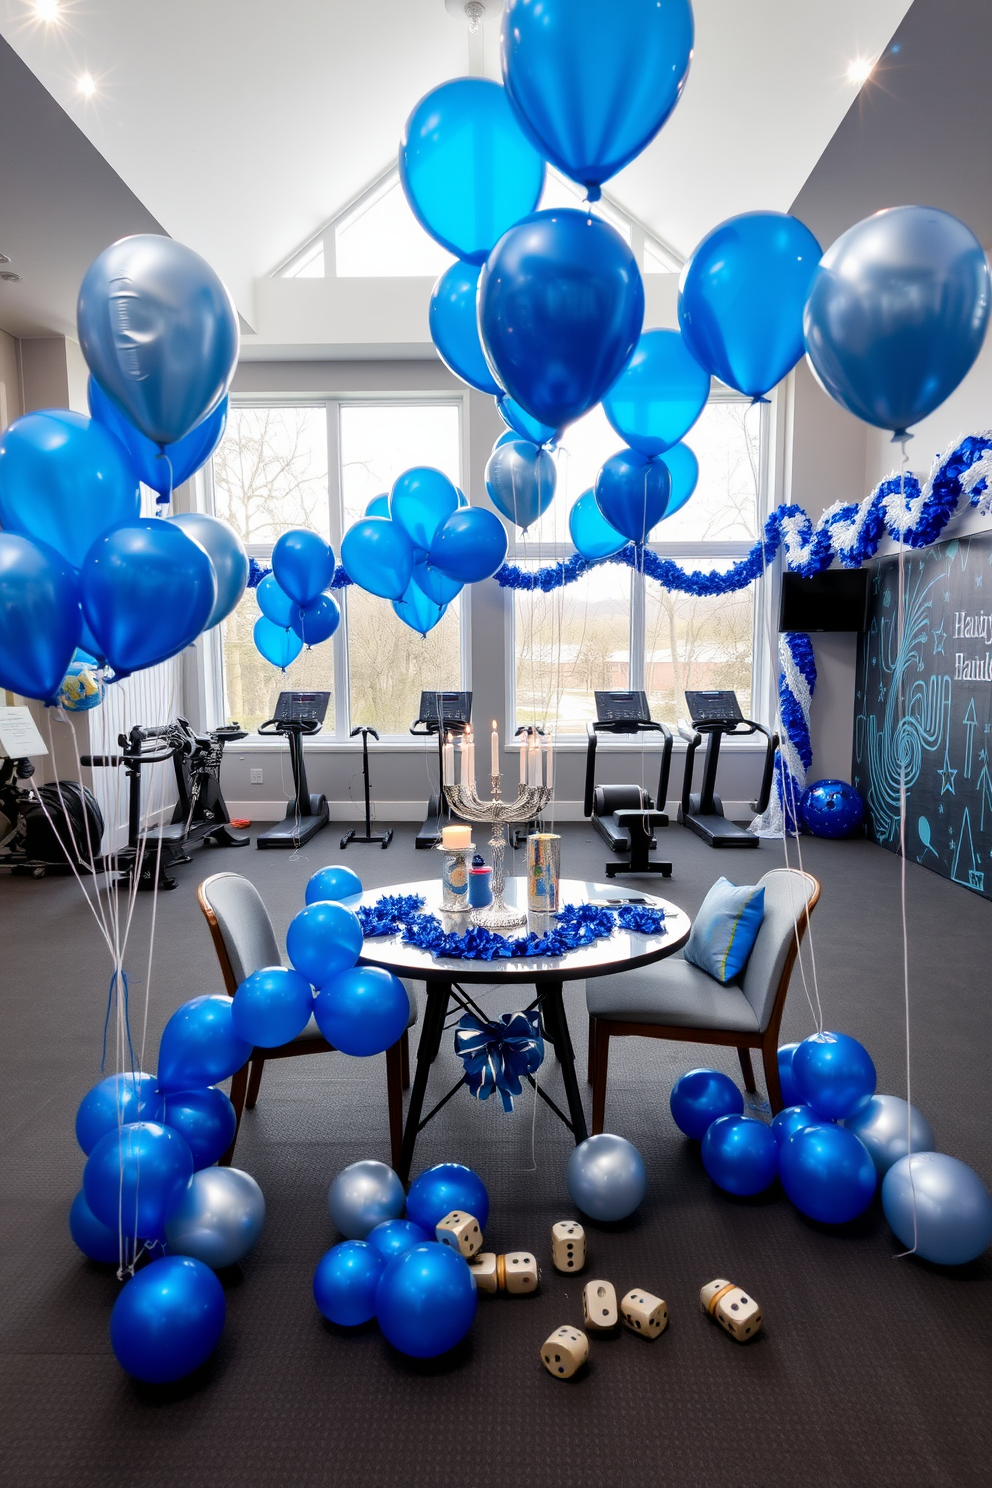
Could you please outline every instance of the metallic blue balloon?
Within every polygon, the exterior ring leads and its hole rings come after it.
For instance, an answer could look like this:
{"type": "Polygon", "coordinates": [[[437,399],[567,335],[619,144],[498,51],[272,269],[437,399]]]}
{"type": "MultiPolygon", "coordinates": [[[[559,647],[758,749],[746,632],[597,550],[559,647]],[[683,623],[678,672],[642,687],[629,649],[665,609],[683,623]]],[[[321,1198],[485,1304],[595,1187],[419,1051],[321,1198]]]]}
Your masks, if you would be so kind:
{"type": "Polygon", "coordinates": [[[665,123],[679,99],[687,77],[693,46],[693,19],[689,0],[625,0],[622,5],[603,4],[601,0],[509,0],[502,19],[501,62],[508,98],[526,133],[547,160],[598,198],[600,185],[640,154],[665,123]]]}
{"type": "Polygon", "coordinates": [[[70,1234],[77,1247],[90,1259],[101,1263],[118,1265],[121,1258],[120,1238],[116,1224],[111,1228],[96,1218],[86,1201],[84,1193],[80,1191],[75,1197],[70,1210],[69,1221],[70,1234]]]}
{"type": "Polygon", "coordinates": [[[858,1138],[844,1127],[831,1124],[815,1124],[796,1131],[782,1143],[779,1154],[779,1168],[782,1185],[791,1202],[804,1214],[821,1223],[842,1224],[861,1214],[871,1201],[876,1187],[876,1172],[870,1154],[858,1138]]]}
{"type": "Polygon", "coordinates": [[[554,461],[548,451],[527,441],[517,440],[499,446],[489,458],[485,474],[487,493],[498,511],[525,531],[550,505],[555,495],[557,473],[554,461]]]}
{"type": "Polygon", "coordinates": [[[228,399],[226,394],[211,412],[184,438],[163,448],[143,435],[120,410],[91,375],[88,380],[87,397],[91,415],[123,444],[135,473],[141,482],[167,497],[201,468],[216,450],[224,434],[228,413],[228,399]]]}
{"type": "Polygon", "coordinates": [[[477,582],[492,576],[504,563],[508,545],[506,530],[495,514],[481,508],[459,508],[440,527],[430,549],[429,564],[448,577],[463,583],[477,582]]]}
{"type": "Polygon", "coordinates": [[[340,609],[335,599],[329,594],[320,594],[314,602],[298,610],[293,616],[290,622],[290,629],[309,647],[323,643],[335,633],[340,623],[340,609]]]}
{"type": "Polygon", "coordinates": [[[832,839],[849,837],[861,826],[864,816],[864,803],[856,789],[844,780],[823,779],[812,783],[804,789],[799,802],[799,813],[803,823],[813,835],[832,839]]]}
{"type": "MultiPolygon", "coordinates": [[[[446,612],[447,604],[437,604],[415,580],[411,581],[402,599],[392,601],[393,611],[402,622],[421,636],[426,636],[439,622],[446,612]]],[[[435,573],[426,564],[417,566],[426,574],[435,573]]],[[[449,583],[458,581],[445,580],[445,576],[438,574],[438,578],[449,583]]],[[[459,591],[462,586],[459,581],[458,585],[459,591]]]]}
{"type": "Polygon", "coordinates": [[[158,445],[175,444],[195,429],[227,393],[237,361],[239,349],[238,315],[228,291],[204,259],[185,246],[165,236],[145,234],[123,238],[104,250],[88,268],[78,296],[77,321],[80,345],[95,379],[137,430],[158,445]]]}
{"type": "Polygon", "coordinates": [[[701,1158],[708,1175],[723,1190],[739,1196],[751,1196],[764,1191],[777,1177],[779,1144],[771,1127],[758,1120],[735,1115],[727,1115],[716,1119],[705,1132],[701,1147],[701,1158]]]}
{"type": "Polygon", "coordinates": [[[936,1146],[933,1130],[922,1113],[902,1099],[894,1096],[876,1094],[857,1114],[847,1119],[844,1124],[855,1133],[868,1149],[880,1177],[910,1150],[915,1153],[932,1152],[936,1146]]]}
{"type": "Polygon", "coordinates": [[[348,1240],[334,1246],[323,1255],[316,1268],[313,1281],[313,1295],[319,1310],[328,1320],[341,1326],[358,1326],[371,1320],[376,1315],[376,1292],[387,1262],[377,1248],[362,1240],[348,1240]]]}
{"type": "Polygon", "coordinates": [[[232,1006],[232,1024],[236,1035],[257,1047],[274,1048],[290,1042],[301,1034],[309,1021],[313,1010],[313,998],[310,983],[296,971],[278,966],[257,969],[241,982],[234,996],[232,1006]]]}
{"type": "Polygon", "coordinates": [[[842,1033],[825,1032],[811,1036],[800,1043],[793,1056],[792,1073],[799,1100],[813,1108],[820,1120],[837,1121],[854,1115],[867,1105],[876,1088],[876,1069],[865,1048],[856,1040],[842,1033]]]}
{"type": "Polygon", "coordinates": [[[199,1089],[170,1093],[164,1098],[162,1121],[184,1138],[192,1154],[194,1171],[198,1171],[217,1162],[228,1149],[235,1136],[237,1125],[237,1118],[233,1104],[225,1093],[216,1087],[206,1087],[199,1089]]]}
{"type": "Polygon", "coordinates": [[[402,1214],[405,1200],[403,1185],[394,1171],[383,1162],[366,1159],[351,1164],[336,1175],[328,1191],[328,1209],[331,1220],[341,1234],[350,1239],[364,1239],[376,1227],[388,1220],[396,1220],[402,1214]]]}
{"type": "Polygon", "coordinates": [[[711,1123],[722,1115],[743,1115],[744,1101],[741,1092],[729,1077],[715,1070],[700,1068],[688,1072],[675,1082],[670,1095],[671,1113],[678,1127],[691,1139],[701,1141],[711,1123]]]}
{"type": "Polygon", "coordinates": [[[393,485],[390,495],[390,517],[403,531],[412,545],[416,562],[423,561],[439,528],[448,517],[459,509],[457,490],[442,472],[431,467],[414,467],[401,474],[393,485]]]}
{"type": "Polygon", "coordinates": [[[410,1249],[387,1264],[377,1291],[376,1308],[380,1327],[388,1342],[402,1353],[417,1358],[431,1358],[447,1352],[461,1341],[470,1329],[477,1307],[476,1283],[467,1263],[460,1254],[434,1241],[410,1249]]]}
{"type": "Polygon", "coordinates": [[[239,603],[246,589],[249,572],[249,559],[243,542],[232,526],[224,520],[200,512],[179,513],[168,519],[204,548],[210,558],[217,583],[217,596],[214,607],[203,628],[209,630],[226,618],[239,603]]]}
{"type": "Polygon", "coordinates": [[[98,538],[89,551],[80,574],[84,615],[106,658],[119,677],[155,665],[185,649],[204,630],[217,601],[217,581],[211,561],[205,550],[181,528],[157,518],[145,518],[116,526],[98,538]]]}
{"type": "MultiPolygon", "coordinates": [[[[414,566],[412,584],[421,590],[428,599],[443,612],[451,601],[457,597],[464,587],[461,581],[449,578],[425,562],[414,566]]],[[[405,610],[400,618],[407,618],[405,610]]]]}
{"type": "Polygon", "coordinates": [[[772,1120],[771,1129],[779,1146],[792,1134],[809,1126],[818,1124],[818,1119],[810,1107],[798,1103],[784,1107],[772,1120]]]}
{"type": "Polygon", "coordinates": [[[116,1301],[111,1315],[110,1334],[115,1357],[126,1372],[147,1383],[160,1384],[175,1381],[191,1373],[208,1359],[220,1340],[227,1311],[223,1288],[213,1272],[199,1261],[186,1256],[165,1256],[139,1271],[127,1282],[116,1301]]]}
{"type": "Polygon", "coordinates": [[[272,553],[272,571],[280,587],[297,606],[311,605],[329,585],[334,575],[335,565],[334,553],[329,544],[318,534],[308,529],[298,528],[283,532],[274,545],[272,553]]]}
{"type": "Polygon", "coordinates": [[[210,1166],[197,1171],[166,1222],[166,1240],[170,1252],[192,1257],[215,1270],[220,1270],[239,1262],[259,1239],[264,1225],[265,1201],[261,1188],[250,1174],[229,1166],[210,1166]]]}
{"type": "Polygon", "coordinates": [[[521,438],[537,445],[554,445],[558,438],[560,431],[542,423],[531,415],[511,398],[504,394],[496,399],[497,410],[501,418],[508,426],[507,431],[497,440],[495,447],[521,438]]]}
{"type": "Polygon", "coordinates": [[[432,1237],[418,1225],[409,1220],[395,1219],[382,1222],[368,1232],[368,1242],[387,1260],[404,1253],[416,1245],[429,1242],[432,1237]]]}
{"type": "Polygon", "coordinates": [[[882,1203],[886,1218],[901,1243],[929,1262],[941,1265],[962,1265],[980,1256],[992,1240],[992,1197],[979,1176],[969,1166],[949,1155],[924,1151],[900,1158],[886,1173],[882,1183],[882,1203]]]}
{"type": "Polygon", "coordinates": [[[689,351],[704,368],[725,383],[755,399],[770,391],[803,355],[803,307],[821,255],[820,245],[805,225],[789,215],[776,212],[751,212],[726,220],[705,237],[691,255],[681,274],[678,308],[680,326],[689,351]]]}
{"type": "Polygon", "coordinates": [[[342,562],[349,576],[358,586],[379,597],[390,599],[402,599],[411,580],[414,564],[414,551],[409,539],[398,523],[386,517],[365,517],[351,525],[343,539],[341,549],[342,562]]]}
{"type": "Polygon", "coordinates": [[[68,562],[54,549],[9,532],[0,532],[0,687],[47,703],[55,699],[81,636],[82,618],[78,577],[68,562]]]}
{"type": "Polygon", "coordinates": [[[300,607],[281,589],[274,574],[269,572],[259,583],[256,588],[256,598],[261,614],[280,629],[288,629],[294,616],[299,612],[300,607]]]}
{"type": "Polygon", "coordinates": [[[424,229],[450,253],[473,264],[481,264],[500,236],[519,219],[534,210],[543,191],[545,168],[543,159],[519,129],[502,86],[483,78],[461,78],[439,85],[419,101],[406,122],[398,156],[400,177],[409,205],[424,229]]]}
{"type": "Polygon", "coordinates": [[[666,515],[672,491],[672,480],[667,464],[660,458],[650,459],[632,450],[622,450],[608,459],[598,473],[594,490],[596,503],[604,519],[616,530],[632,541],[645,542],[654,526],[666,515]]]}
{"type": "Polygon", "coordinates": [[[389,498],[388,493],[383,493],[373,498],[365,508],[364,515],[389,518],[389,498]]]}
{"type": "Polygon", "coordinates": [[[988,262],[979,241],[964,223],[935,207],[903,206],[881,211],[850,228],[828,248],[810,286],[803,320],[810,367],[825,390],[849,412],[875,426],[903,433],[938,407],[959,384],[976,360],[985,338],[992,296],[988,262]]]}
{"type": "Polygon", "coordinates": [[[438,280],[432,293],[429,310],[429,322],[431,337],[442,360],[456,376],[477,390],[499,397],[503,391],[491,374],[479,338],[476,304],[480,266],[456,262],[438,280]]]}
{"type": "Polygon", "coordinates": [[[480,280],[478,307],[480,333],[491,369],[508,394],[536,419],[556,431],[585,413],[611,388],[626,365],[641,333],[644,311],[644,288],[632,251],[616,231],[603,221],[578,210],[560,209],[532,213],[504,234],[490,254],[480,280]]]}
{"type": "Polygon", "coordinates": [[[588,1138],[572,1150],[567,1163],[566,1183],[570,1197],[580,1210],[594,1220],[611,1223],[625,1218],[635,1210],[642,1200],[646,1191],[646,1173],[641,1155],[629,1141],[618,1136],[604,1133],[588,1138]]]}
{"type": "Polygon", "coordinates": [[[5,530],[51,546],[75,568],[80,568],[91,545],[107,528],[140,516],[140,495],[137,478],[122,444],[98,422],[66,410],[47,410],[28,414],[12,423],[0,436],[0,522],[5,530]]]}
{"type": "Polygon", "coordinates": [[[788,1107],[801,1104],[799,1096],[792,1073],[792,1062],[799,1043],[790,1043],[778,1047],[777,1060],[782,1096],[783,1106],[788,1107]]]}
{"type": "Polygon", "coordinates": [[[164,1239],[166,1219],[180,1199],[193,1173],[193,1160],[189,1147],[177,1131],[161,1123],[135,1122],[108,1131],[97,1143],[87,1159],[83,1177],[83,1189],[86,1201],[96,1218],[113,1230],[121,1229],[126,1236],[148,1239],[164,1239]]]}
{"type": "Polygon", "coordinates": [[[368,1057],[383,1052],[398,1041],[409,1023],[410,1001],[403,983],[391,972],[371,966],[355,966],[337,973],[322,984],[313,1005],[314,1017],[323,1035],[333,1047],[351,1056],[368,1057]]]}
{"type": "Polygon", "coordinates": [[[161,1038],[158,1065],[158,1082],[160,1090],[166,1092],[201,1088],[221,1082],[236,1073],[250,1059],[252,1044],[238,1036],[233,1026],[232,999],[225,995],[205,995],[188,1000],[168,1020],[161,1038]]]}
{"type": "Polygon", "coordinates": [[[316,987],[320,988],[338,973],[354,966],[362,950],[363,938],[361,925],[354,911],[337,902],[319,901],[309,905],[298,913],[291,922],[287,934],[287,952],[294,967],[316,987]]]}
{"type": "Polygon", "coordinates": [[[103,1079],[88,1091],[80,1103],[75,1120],[75,1134],[81,1149],[88,1155],[102,1136],[124,1124],[140,1121],[160,1122],[163,1118],[163,1099],[158,1090],[156,1077],[146,1073],[126,1071],[103,1079]]]}
{"type": "Polygon", "coordinates": [[[668,469],[671,477],[671,491],[663,519],[671,516],[685,505],[694,492],[698,482],[699,470],[698,461],[692,449],[684,443],[679,443],[667,451],[660,458],[668,469]]]}
{"type": "Polygon", "coordinates": [[[602,401],[603,409],[611,425],[630,447],[647,456],[661,455],[680,441],[696,421],[706,404],[710,391],[710,376],[693,357],[680,333],[670,329],[650,329],[642,333],[630,362],[602,401]]]}
{"type": "Polygon", "coordinates": [[[321,901],[337,901],[361,894],[363,890],[362,880],[351,868],[340,865],[330,865],[315,872],[306,883],[305,900],[306,905],[321,901]]]}
{"type": "Polygon", "coordinates": [[[258,652],[267,661],[284,671],[300,654],[303,648],[303,642],[292,629],[279,627],[262,615],[255,622],[253,629],[253,641],[258,652]]]}
{"type": "Polygon", "coordinates": [[[596,502],[594,489],[589,489],[576,499],[569,514],[569,531],[576,549],[583,558],[594,561],[618,552],[627,545],[628,539],[611,526],[602,515],[596,502]]]}
{"type": "Polygon", "coordinates": [[[434,1234],[436,1226],[447,1214],[456,1209],[470,1213],[484,1231],[489,1215],[489,1198],[485,1185],[475,1172],[461,1164],[443,1163],[432,1167],[419,1174],[410,1187],[406,1202],[407,1217],[430,1235],[434,1234]]]}

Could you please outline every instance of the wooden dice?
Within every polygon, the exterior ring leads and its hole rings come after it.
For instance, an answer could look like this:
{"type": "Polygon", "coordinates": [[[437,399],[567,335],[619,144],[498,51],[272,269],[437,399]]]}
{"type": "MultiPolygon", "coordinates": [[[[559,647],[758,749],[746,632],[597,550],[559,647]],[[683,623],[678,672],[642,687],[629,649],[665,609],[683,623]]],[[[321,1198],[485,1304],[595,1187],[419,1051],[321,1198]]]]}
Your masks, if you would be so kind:
{"type": "Polygon", "coordinates": [[[477,1290],[488,1293],[495,1293],[498,1289],[497,1267],[499,1259],[495,1253],[479,1252],[470,1259],[469,1264],[470,1270],[476,1281],[477,1290]]]}
{"type": "Polygon", "coordinates": [[[582,1295],[584,1326],[589,1330],[595,1332],[604,1332],[616,1327],[618,1323],[618,1307],[615,1287],[607,1280],[592,1280],[585,1285],[582,1295]]]}
{"type": "Polygon", "coordinates": [[[584,1332],[569,1325],[564,1325],[551,1334],[541,1347],[541,1358],[548,1372],[557,1378],[569,1378],[575,1374],[589,1356],[589,1341],[584,1332]]]}
{"type": "Polygon", "coordinates": [[[435,1232],[437,1241],[441,1244],[458,1251],[466,1260],[480,1251],[483,1241],[482,1230],[475,1217],[464,1211],[455,1210],[449,1213],[437,1224],[435,1232]]]}
{"type": "Polygon", "coordinates": [[[668,1325],[668,1309],[665,1301],[643,1290],[634,1288],[622,1298],[621,1309],[625,1325],[632,1331],[643,1337],[652,1338],[657,1337],[668,1325]]]}
{"type": "Polygon", "coordinates": [[[723,1279],[717,1279],[701,1288],[700,1301],[703,1308],[727,1333],[739,1342],[747,1342],[760,1330],[762,1321],[761,1310],[756,1301],[734,1284],[723,1279]]]}
{"type": "Polygon", "coordinates": [[[502,1255],[480,1252],[469,1259],[469,1265],[479,1290],[490,1293],[502,1291],[518,1295],[533,1294],[537,1289],[539,1274],[536,1258],[530,1252],[513,1252],[502,1255]]]}
{"type": "Polygon", "coordinates": [[[556,1270],[564,1274],[581,1271],[585,1265],[586,1255],[586,1241],[583,1226],[575,1221],[562,1221],[552,1225],[552,1243],[553,1263],[556,1270]]]}

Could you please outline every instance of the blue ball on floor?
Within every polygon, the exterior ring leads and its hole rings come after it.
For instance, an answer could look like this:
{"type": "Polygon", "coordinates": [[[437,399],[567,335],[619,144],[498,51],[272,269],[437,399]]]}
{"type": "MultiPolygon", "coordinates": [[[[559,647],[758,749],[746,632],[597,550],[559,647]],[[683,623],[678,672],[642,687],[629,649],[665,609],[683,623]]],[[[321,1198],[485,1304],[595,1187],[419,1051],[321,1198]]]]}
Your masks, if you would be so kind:
{"type": "Polygon", "coordinates": [[[150,1263],[127,1282],[114,1305],[110,1322],[111,1345],[120,1365],[130,1374],[146,1383],[168,1383],[184,1377],[204,1363],[219,1342],[227,1310],[223,1288],[211,1269],[198,1260],[182,1256],[168,1256],[150,1263]]]}
{"type": "Polygon", "coordinates": [[[811,1036],[803,1041],[795,1051],[792,1064],[792,1071],[798,1102],[811,1106],[822,1121],[837,1121],[857,1115],[869,1102],[876,1088],[876,1073],[874,1065],[865,1048],[856,1040],[845,1034],[825,1031],[811,1036]]]}
{"type": "Polygon", "coordinates": [[[592,1219],[602,1222],[615,1222],[626,1218],[638,1207],[646,1192],[646,1173],[642,1157],[633,1144],[619,1136],[603,1133],[588,1138],[576,1147],[569,1156],[566,1173],[566,1183],[570,1197],[580,1210],[592,1219]]]}
{"type": "Polygon", "coordinates": [[[477,1302],[476,1282],[465,1259],[453,1250],[433,1242],[413,1247],[387,1264],[378,1287],[376,1307],[380,1328],[390,1344],[404,1354],[417,1358],[432,1358],[447,1352],[465,1337],[475,1317],[477,1302]]]}
{"type": "Polygon", "coordinates": [[[363,893],[363,885],[359,877],[351,868],[341,865],[330,865],[319,870],[311,876],[306,886],[305,901],[307,905],[321,901],[338,901],[363,893]]]}
{"type": "Polygon", "coordinates": [[[728,1076],[712,1069],[700,1068],[688,1072],[677,1080],[671,1091],[670,1106],[673,1118],[684,1134],[694,1140],[701,1141],[712,1122],[722,1116],[743,1114],[744,1100],[740,1090],[728,1076]]]}
{"type": "Polygon", "coordinates": [[[914,1250],[923,1259],[939,1265],[961,1265],[980,1257],[992,1240],[992,1197],[982,1180],[968,1165],[947,1154],[923,1152],[900,1158],[887,1172],[882,1183],[882,1202],[886,1218],[902,1245],[914,1250]]]}
{"type": "MultiPolygon", "coordinates": [[[[111,1229],[95,1216],[86,1201],[84,1193],[80,1191],[76,1196],[70,1209],[69,1224],[71,1237],[80,1251],[90,1259],[101,1263],[118,1265],[120,1258],[120,1241],[117,1229],[111,1229]]],[[[127,1250],[134,1249],[132,1244],[127,1250]]]]}
{"type": "Polygon", "coordinates": [[[735,1115],[719,1117],[710,1125],[702,1141],[701,1154],[703,1164],[709,1176],[722,1189],[738,1196],[752,1196],[762,1192],[774,1181],[778,1171],[779,1147],[771,1127],[758,1120],[735,1115]]]}
{"type": "Polygon", "coordinates": [[[789,1107],[800,1103],[795,1084],[792,1068],[793,1059],[799,1043],[790,1043],[779,1047],[777,1053],[777,1060],[783,1106],[789,1107]]]}
{"type": "Polygon", "coordinates": [[[162,1121],[162,1098],[159,1093],[156,1077],[142,1072],[124,1072],[103,1079],[88,1091],[81,1102],[75,1120],[76,1137],[82,1149],[88,1156],[102,1136],[121,1125],[137,1121],[162,1121]]]}
{"type": "Polygon", "coordinates": [[[861,796],[849,783],[839,780],[825,779],[808,786],[801,795],[799,809],[803,823],[812,834],[821,837],[835,839],[851,836],[863,822],[864,806],[861,796]]]}
{"type": "Polygon", "coordinates": [[[779,1168],[782,1185],[791,1202],[804,1214],[820,1223],[841,1224],[853,1219],[863,1212],[873,1197],[877,1181],[875,1167],[867,1150],[854,1133],[839,1125],[816,1124],[795,1132],[782,1143],[779,1156],[779,1168]]]}
{"type": "Polygon", "coordinates": [[[771,1129],[779,1146],[795,1132],[817,1124],[819,1119],[810,1107],[802,1104],[794,1104],[786,1107],[773,1118],[771,1129]]]}
{"type": "Polygon", "coordinates": [[[376,1314],[376,1292],[387,1262],[380,1251],[366,1241],[344,1241],[328,1250],[318,1263],[313,1280],[314,1299],[322,1315],[332,1322],[344,1326],[358,1326],[371,1320],[376,1314]]]}
{"type": "Polygon", "coordinates": [[[406,1216],[433,1237],[437,1223],[455,1209],[470,1213],[484,1231],[489,1215],[489,1198],[485,1185],[475,1172],[461,1164],[447,1163],[437,1165],[420,1174],[412,1184],[406,1199],[406,1216]]]}
{"type": "Polygon", "coordinates": [[[367,1240],[387,1261],[420,1244],[426,1243],[434,1237],[412,1221],[401,1219],[387,1220],[376,1226],[368,1233],[367,1240]]]}

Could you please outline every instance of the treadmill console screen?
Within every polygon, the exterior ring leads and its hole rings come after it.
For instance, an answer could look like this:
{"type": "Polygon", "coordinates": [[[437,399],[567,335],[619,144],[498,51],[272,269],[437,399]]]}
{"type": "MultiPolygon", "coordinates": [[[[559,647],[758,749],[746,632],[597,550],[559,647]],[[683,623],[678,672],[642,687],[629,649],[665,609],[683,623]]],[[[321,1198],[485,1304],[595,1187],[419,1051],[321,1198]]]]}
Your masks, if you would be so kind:
{"type": "Polygon", "coordinates": [[[313,692],[280,692],[274,716],[278,721],[293,721],[314,720],[322,724],[325,718],[330,696],[329,691],[317,691],[313,692]]]}
{"type": "Polygon", "coordinates": [[[691,721],[694,725],[708,722],[727,721],[743,721],[743,717],[735,692],[729,691],[686,691],[685,696],[691,721]]]}
{"type": "Polygon", "coordinates": [[[646,723],[651,721],[646,693],[642,691],[594,691],[597,714],[597,721],[602,724],[631,723],[646,723]]]}
{"type": "Polygon", "coordinates": [[[422,691],[421,696],[418,722],[427,723],[436,723],[440,715],[445,723],[453,722],[466,724],[470,722],[472,698],[472,692],[454,692],[422,691]]]}

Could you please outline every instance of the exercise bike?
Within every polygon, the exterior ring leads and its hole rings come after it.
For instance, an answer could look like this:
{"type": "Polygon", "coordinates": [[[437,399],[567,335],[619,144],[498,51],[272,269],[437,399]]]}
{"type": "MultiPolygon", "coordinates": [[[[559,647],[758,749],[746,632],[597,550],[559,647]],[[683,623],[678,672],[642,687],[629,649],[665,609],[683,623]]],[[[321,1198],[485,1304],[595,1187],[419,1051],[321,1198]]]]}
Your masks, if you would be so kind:
{"type": "Polygon", "coordinates": [[[97,802],[90,790],[75,781],[56,781],[36,789],[23,785],[35,774],[35,766],[29,758],[5,758],[0,758],[0,815],[6,819],[8,829],[0,839],[0,867],[10,868],[14,876],[44,877],[48,874],[99,873],[104,866],[100,853],[104,829],[104,820],[97,802]]]}
{"type": "Polygon", "coordinates": [[[670,878],[673,865],[669,861],[652,860],[648,855],[656,846],[655,829],[668,825],[669,819],[663,808],[667,798],[673,742],[672,733],[665,724],[651,720],[645,691],[595,691],[597,720],[587,724],[586,769],[583,812],[613,852],[626,855],[623,861],[606,863],[604,872],[609,879],[619,875],[659,873],[670,878]],[[658,790],[656,801],[639,785],[594,785],[598,737],[602,732],[614,735],[660,734],[662,741],[658,790]]]}
{"type": "Polygon", "coordinates": [[[463,734],[470,723],[472,700],[472,692],[422,691],[418,716],[408,731],[415,737],[438,737],[438,790],[430,795],[425,819],[415,839],[416,848],[433,848],[441,839],[442,827],[453,820],[447,797],[443,791],[444,775],[444,747],[446,734],[463,734]]]}
{"type": "Polygon", "coordinates": [[[326,797],[323,793],[313,793],[309,790],[303,751],[303,739],[317,734],[322,727],[331,693],[325,692],[280,692],[274,717],[259,726],[258,733],[265,738],[274,735],[286,738],[289,744],[295,795],[288,801],[285,818],[259,835],[255,843],[258,849],[296,848],[306,843],[329,822],[329,812],[326,797]]]}
{"type": "Polygon", "coordinates": [[[726,818],[722,801],[714,790],[723,738],[740,738],[760,733],[767,739],[762,780],[758,798],[750,803],[752,811],[759,815],[767,808],[772,784],[775,756],[780,738],[756,722],[743,717],[734,691],[692,691],[685,694],[692,724],[679,723],[679,733],[687,743],[679,821],[714,848],[758,848],[759,837],[726,818]],[[691,792],[695,753],[706,735],[707,740],[701,792],[691,792]]]}

